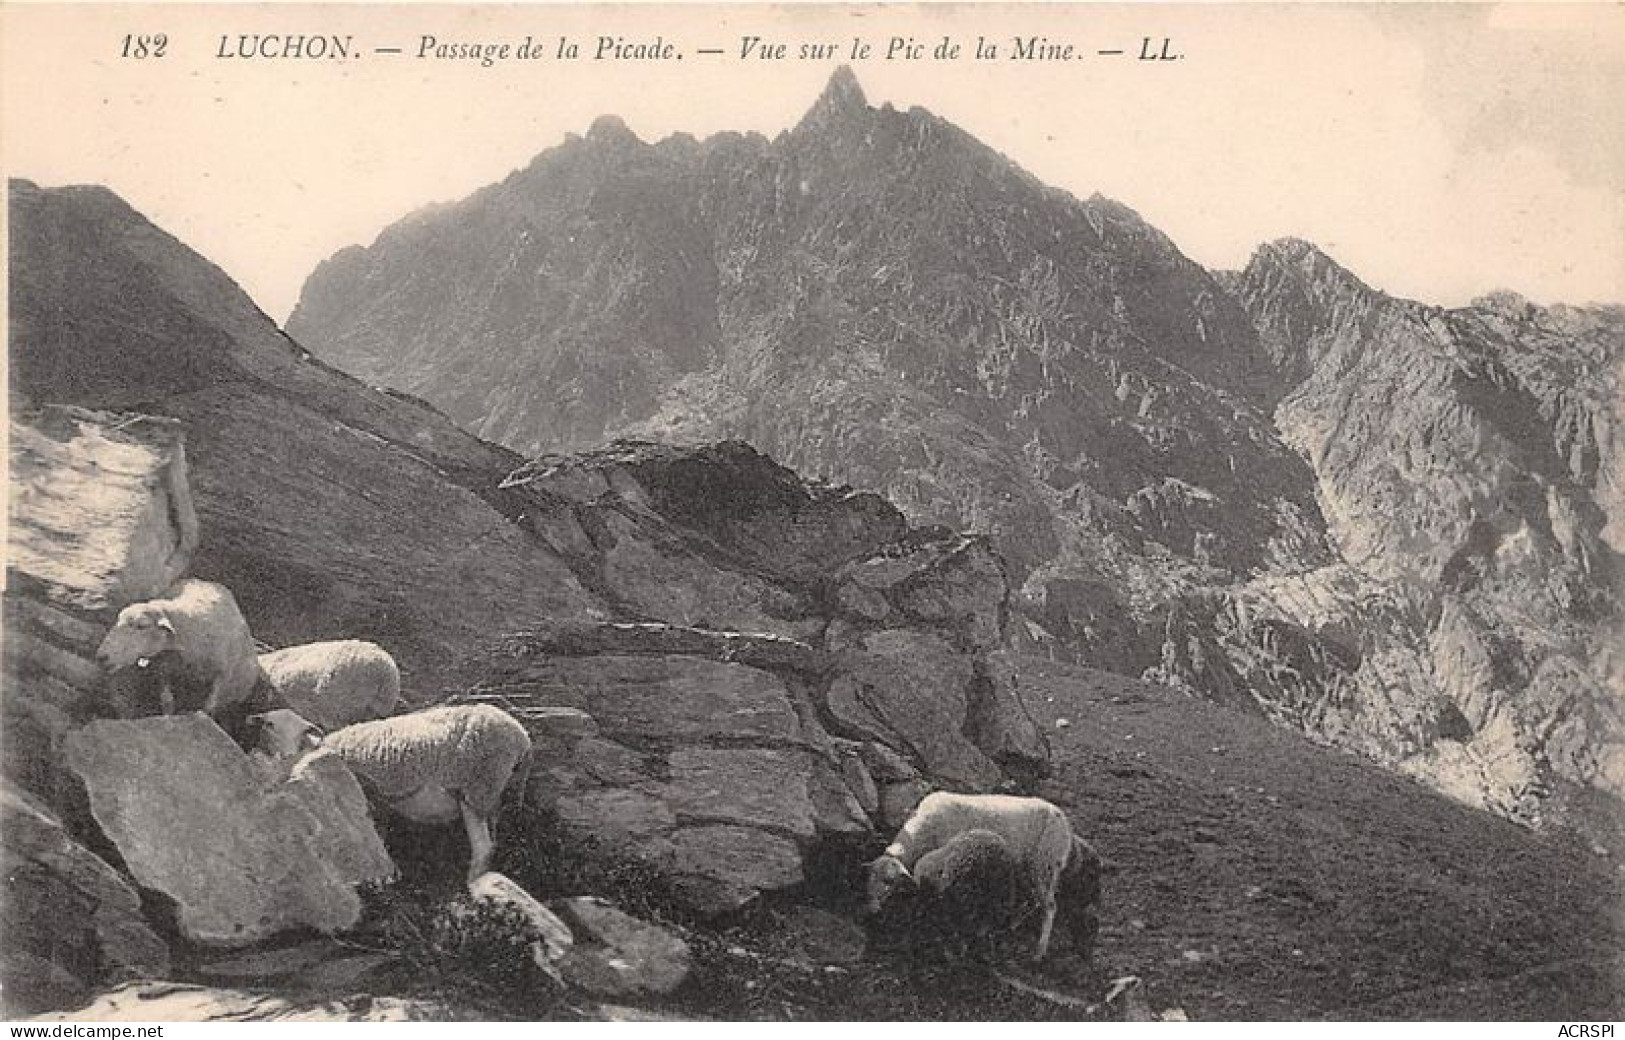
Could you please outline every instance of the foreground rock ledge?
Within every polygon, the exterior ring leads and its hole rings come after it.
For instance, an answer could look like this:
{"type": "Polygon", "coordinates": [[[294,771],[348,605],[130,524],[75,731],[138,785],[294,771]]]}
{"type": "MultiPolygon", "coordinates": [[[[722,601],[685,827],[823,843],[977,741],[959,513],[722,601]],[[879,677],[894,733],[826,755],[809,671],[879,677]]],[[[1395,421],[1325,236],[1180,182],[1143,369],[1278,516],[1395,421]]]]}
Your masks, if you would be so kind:
{"type": "Polygon", "coordinates": [[[94,818],[120,853],[136,883],[164,894],[176,903],[179,929],[191,940],[211,946],[244,947],[288,929],[307,927],[330,933],[354,927],[362,911],[355,885],[391,877],[394,868],[369,818],[366,800],[354,777],[342,768],[316,771],[297,782],[267,782],[238,747],[208,717],[195,715],[94,722],[71,734],[66,745],[69,766],[85,783],[94,818]]]}

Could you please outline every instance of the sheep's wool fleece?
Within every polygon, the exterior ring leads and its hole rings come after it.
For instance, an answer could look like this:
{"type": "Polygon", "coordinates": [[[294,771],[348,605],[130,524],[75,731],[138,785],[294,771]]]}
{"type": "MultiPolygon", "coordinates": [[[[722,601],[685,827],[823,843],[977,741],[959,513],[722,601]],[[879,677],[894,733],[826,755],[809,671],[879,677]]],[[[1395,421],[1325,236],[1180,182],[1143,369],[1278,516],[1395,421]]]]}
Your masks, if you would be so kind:
{"type": "Polygon", "coordinates": [[[915,868],[915,877],[922,889],[940,894],[965,884],[980,885],[991,879],[1011,879],[1019,874],[1017,860],[1007,842],[995,833],[982,828],[962,833],[946,844],[921,857],[915,868]]]}
{"type": "Polygon", "coordinates": [[[1041,799],[1001,795],[963,795],[936,791],[924,798],[886,851],[911,869],[924,854],[943,846],[968,830],[985,830],[1001,836],[1019,860],[1057,875],[1071,853],[1072,833],[1069,821],[1055,805],[1041,799]]]}
{"type": "Polygon", "coordinates": [[[501,795],[517,764],[531,748],[531,740],[521,724],[501,709],[488,705],[451,705],[352,725],[326,736],[319,750],[337,755],[385,799],[403,799],[431,785],[458,793],[474,809],[483,813],[495,812],[501,795]]]}

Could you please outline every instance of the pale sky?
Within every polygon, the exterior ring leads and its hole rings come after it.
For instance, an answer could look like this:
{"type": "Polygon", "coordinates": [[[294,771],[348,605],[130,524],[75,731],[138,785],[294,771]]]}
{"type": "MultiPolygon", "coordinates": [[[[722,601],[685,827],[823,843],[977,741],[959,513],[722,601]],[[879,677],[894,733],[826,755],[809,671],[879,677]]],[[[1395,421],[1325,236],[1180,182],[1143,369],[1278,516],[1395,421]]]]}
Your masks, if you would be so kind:
{"type": "Polygon", "coordinates": [[[735,130],[775,134],[796,122],[841,61],[740,59],[743,35],[795,44],[867,38],[877,53],[851,64],[872,104],[924,107],[964,128],[1046,182],[1084,197],[1097,191],[1131,206],[1206,266],[1240,267],[1258,243],[1289,234],[1313,240],[1369,283],[1395,294],[1453,306],[1494,288],[1512,288],[1540,302],[1625,301],[1625,8],[1613,5],[1232,5],[628,6],[8,5],[0,10],[0,156],[8,173],[47,185],[100,182],[230,274],[280,323],[317,262],[428,203],[462,198],[613,112],[644,139],[735,130]],[[351,34],[360,57],[347,61],[218,59],[220,36],[258,33],[351,34]],[[498,43],[569,36],[582,40],[583,60],[477,62],[415,58],[424,33],[446,42],[498,43]],[[685,59],[666,63],[589,60],[598,35],[671,41],[685,59]],[[1058,63],[1010,61],[1010,38],[1021,34],[1074,44],[1086,57],[1058,63]],[[167,33],[162,59],[120,58],[125,33],[167,33]],[[1170,39],[1179,62],[1136,62],[1142,38],[1170,39]],[[892,35],[926,43],[926,60],[884,60],[892,35]],[[958,61],[931,61],[928,52],[946,34],[966,48],[958,61]],[[996,61],[970,59],[977,35],[999,43],[996,61]]]}

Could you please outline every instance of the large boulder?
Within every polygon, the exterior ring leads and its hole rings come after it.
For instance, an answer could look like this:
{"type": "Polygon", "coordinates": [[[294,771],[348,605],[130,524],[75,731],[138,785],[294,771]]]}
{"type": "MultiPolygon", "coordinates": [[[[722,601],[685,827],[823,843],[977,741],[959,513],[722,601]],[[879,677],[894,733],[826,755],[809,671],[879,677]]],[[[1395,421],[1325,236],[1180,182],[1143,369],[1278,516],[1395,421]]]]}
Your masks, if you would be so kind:
{"type": "Polygon", "coordinates": [[[57,818],[36,799],[0,784],[0,876],[6,879],[5,899],[0,902],[0,931],[6,938],[0,958],[0,1015],[71,1005],[89,996],[96,984],[135,978],[160,978],[169,971],[169,950],[142,919],[139,895],[118,872],[69,836],[57,818]]]}
{"type": "Polygon", "coordinates": [[[117,849],[138,884],[165,894],[176,905],[177,925],[188,939],[208,946],[246,946],[287,929],[307,927],[330,933],[354,926],[361,911],[356,885],[389,877],[394,868],[369,818],[366,799],[355,779],[342,766],[308,771],[298,782],[269,778],[210,719],[196,715],[96,721],[71,734],[66,743],[67,762],[84,784],[96,822],[117,849]]]}

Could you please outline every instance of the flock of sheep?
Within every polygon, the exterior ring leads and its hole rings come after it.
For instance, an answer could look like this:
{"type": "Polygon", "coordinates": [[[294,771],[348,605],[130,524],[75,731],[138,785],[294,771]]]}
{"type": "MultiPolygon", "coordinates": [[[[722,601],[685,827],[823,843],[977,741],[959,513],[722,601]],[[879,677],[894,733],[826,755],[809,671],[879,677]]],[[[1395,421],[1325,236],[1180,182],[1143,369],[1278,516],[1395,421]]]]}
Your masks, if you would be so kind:
{"type": "Polygon", "coordinates": [[[295,774],[308,768],[316,755],[341,759],[369,792],[401,816],[428,824],[463,818],[471,849],[470,882],[486,872],[494,846],[493,827],[503,792],[532,745],[522,725],[500,709],[484,705],[454,705],[401,714],[400,675],[392,656],[375,644],[353,640],[313,643],[259,655],[248,625],[229,589],[214,583],[187,578],[174,586],[166,597],[125,606],[97,650],[98,663],[107,671],[158,664],[160,711],[201,710],[241,743],[281,759],[304,755],[293,767],[295,774]],[[177,679],[182,689],[194,702],[177,704],[177,679]]]}
{"type": "MultiPolygon", "coordinates": [[[[97,650],[98,663],[108,672],[157,665],[159,711],[204,711],[244,746],[292,764],[294,777],[322,756],[342,760],[372,797],[403,817],[421,823],[463,822],[471,848],[470,883],[486,873],[494,848],[493,828],[505,788],[528,775],[532,742],[520,722],[492,705],[449,705],[402,713],[399,670],[389,654],[373,643],[351,640],[314,643],[261,654],[230,590],[214,583],[189,578],[175,585],[165,597],[125,607],[97,650]]],[[[924,798],[881,856],[867,865],[867,910],[876,914],[900,891],[912,892],[943,913],[975,916],[989,907],[972,905],[988,892],[1008,893],[1035,906],[1039,915],[1034,960],[1047,955],[1058,910],[1065,903],[1081,953],[1092,943],[1101,861],[1055,805],[1037,798],[938,792],[924,798]]]]}

